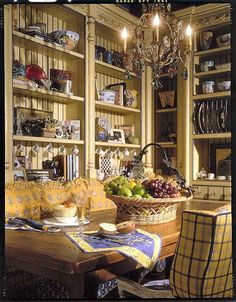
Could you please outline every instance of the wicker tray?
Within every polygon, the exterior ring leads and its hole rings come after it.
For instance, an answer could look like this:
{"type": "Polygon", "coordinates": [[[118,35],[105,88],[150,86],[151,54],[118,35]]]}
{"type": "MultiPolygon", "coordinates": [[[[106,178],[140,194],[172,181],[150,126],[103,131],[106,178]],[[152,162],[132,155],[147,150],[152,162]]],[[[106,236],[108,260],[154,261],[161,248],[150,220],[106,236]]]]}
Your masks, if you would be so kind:
{"type": "Polygon", "coordinates": [[[183,196],[176,198],[160,198],[156,199],[152,198],[144,198],[124,197],[113,195],[108,194],[107,198],[111,199],[117,206],[117,218],[118,222],[129,220],[135,221],[137,225],[147,225],[164,223],[169,222],[176,219],[176,214],[177,206],[180,202],[192,199],[192,195],[189,197],[183,196]]]}

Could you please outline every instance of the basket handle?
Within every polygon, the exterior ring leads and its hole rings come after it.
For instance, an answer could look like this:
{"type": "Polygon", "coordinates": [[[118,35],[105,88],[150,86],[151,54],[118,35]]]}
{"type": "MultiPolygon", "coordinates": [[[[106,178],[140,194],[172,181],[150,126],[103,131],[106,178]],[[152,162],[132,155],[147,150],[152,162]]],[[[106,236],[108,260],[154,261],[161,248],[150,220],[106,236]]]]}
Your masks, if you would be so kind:
{"type": "Polygon", "coordinates": [[[154,146],[162,151],[163,155],[163,163],[176,175],[178,183],[179,183],[180,187],[184,189],[188,192],[187,195],[189,196],[191,195],[193,191],[191,187],[190,186],[186,186],[186,181],[184,177],[180,174],[178,170],[169,160],[165,151],[161,145],[157,143],[149,143],[143,148],[138,156],[141,163],[143,157],[147,152],[147,150],[146,149],[151,146],[154,146]]]}

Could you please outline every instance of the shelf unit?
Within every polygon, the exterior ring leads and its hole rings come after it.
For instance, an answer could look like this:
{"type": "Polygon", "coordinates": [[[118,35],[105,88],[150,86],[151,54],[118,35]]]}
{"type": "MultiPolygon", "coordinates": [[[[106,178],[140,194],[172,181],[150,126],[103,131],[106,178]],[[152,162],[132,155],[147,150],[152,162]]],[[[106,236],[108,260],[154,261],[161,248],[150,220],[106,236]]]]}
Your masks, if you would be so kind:
{"type": "MultiPolygon", "coordinates": [[[[84,113],[85,95],[85,18],[81,13],[68,9],[61,5],[41,5],[19,4],[11,7],[12,11],[12,21],[13,27],[11,36],[12,38],[13,60],[17,60],[24,65],[34,64],[40,65],[50,79],[50,69],[53,68],[72,71],[72,89],[73,95],[48,90],[41,88],[34,88],[23,85],[13,83],[12,90],[13,107],[22,107],[36,109],[48,110],[53,112],[53,118],[57,120],[80,120],[81,134],[81,140],[72,140],[56,138],[37,137],[13,135],[12,139],[13,143],[13,154],[15,154],[17,146],[20,141],[24,146],[24,150],[20,155],[32,157],[32,169],[42,169],[43,165],[43,161],[51,159],[58,154],[58,149],[61,145],[65,145],[66,153],[71,154],[71,145],[76,145],[79,149],[80,162],[83,163],[85,158],[84,138],[85,136],[84,113]],[[33,37],[22,32],[27,26],[37,22],[42,22],[46,24],[48,33],[58,30],[64,30],[68,29],[80,33],[80,40],[76,47],[72,50],[46,42],[36,37],[33,37]],[[40,146],[39,152],[36,157],[31,153],[32,148],[36,143],[40,146]],[[53,146],[53,153],[46,152],[46,147],[50,142],[53,146]]],[[[85,176],[85,166],[80,163],[80,175],[85,176]]]]}
{"type": "Polygon", "coordinates": [[[54,143],[62,145],[62,144],[71,145],[83,145],[84,143],[84,141],[82,140],[66,139],[54,138],[40,137],[26,136],[17,135],[13,135],[13,139],[14,141],[27,142],[34,142],[39,143],[37,142],[44,143],[54,143]]]}
{"type": "Polygon", "coordinates": [[[138,148],[139,150],[140,146],[139,144],[127,144],[129,143],[124,144],[120,143],[106,142],[102,142],[96,141],[95,144],[97,146],[113,147],[128,148],[136,148],[134,149],[138,148]]]}
{"type": "Polygon", "coordinates": [[[24,95],[29,97],[38,98],[45,98],[49,100],[52,100],[63,103],[83,102],[84,102],[84,98],[82,97],[67,94],[54,91],[48,91],[44,89],[36,88],[31,88],[24,85],[17,84],[13,84],[13,93],[16,95],[24,95]]]}
{"type": "MultiPolygon", "coordinates": [[[[125,69],[107,63],[105,56],[102,57],[103,61],[95,59],[95,70],[97,90],[99,91],[105,88],[107,85],[125,82],[127,89],[138,91],[137,98],[137,108],[133,108],[105,103],[98,100],[95,101],[95,117],[106,117],[112,129],[116,128],[120,125],[134,125],[134,135],[138,137],[141,140],[141,98],[142,93],[141,88],[141,79],[136,76],[132,71],[130,74],[132,79],[126,79],[125,74],[125,69]]],[[[120,37],[121,29],[116,29],[112,26],[106,25],[98,21],[95,24],[95,46],[100,46],[109,51],[114,51],[123,52],[123,47],[122,40],[120,37]]],[[[141,144],[131,144],[127,143],[123,144],[114,142],[105,142],[95,141],[95,146],[99,146],[105,150],[109,148],[113,150],[117,148],[125,149],[124,148],[140,150],[141,144]]],[[[97,155],[96,168],[98,168],[98,157],[97,155]]],[[[130,158],[126,158],[126,161],[132,159],[130,154],[130,158]]]]}
{"type": "Polygon", "coordinates": [[[129,107],[121,106],[113,104],[112,105],[108,103],[99,101],[96,101],[95,104],[96,108],[99,109],[108,110],[106,111],[121,113],[124,115],[135,114],[140,114],[140,109],[133,108],[129,107]]]}
{"type": "Polygon", "coordinates": [[[125,69],[95,59],[95,45],[100,45],[108,49],[113,49],[121,52],[123,47],[120,34],[124,25],[131,31],[138,19],[122,9],[115,5],[87,4],[72,5],[68,4],[62,5],[22,4],[6,5],[4,9],[5,19],[5,45],[6,61],[5,65],[6,75],[5,80],[7,84],[6,95],[6,115],[10,117],[6,122],[6,151],[7,157],[5,162],[7,182],[13,180],[14,160],[18,143],[23,143],[24,149],[20,156],[32,156],[32,147],[37,143],[41,149],[37,155],[32,157],[32,169],[42,169],[42,162],[58,154],[58,148],[64,144],[67,154],[71,154],[71,148],[75,145],[79,148],[80,160],[80,176],[96,177],[97,161],[95,150],[98,146],[104,149],[110,148],[114,150],[118,148],[138,151],[145,143],[145,133],[141,127],[142,109],[142,103],[146,103],[144,91],[151,91],[150,83],[145,83],[131,71],[131,80],[125,80],[125,69]],[[53,112],[53,118],[57,120],[80,120],[81,130],[81,140],[74,140],[55,138],[35,137],[16,135],[13,130],[13,113],[15,107],[23,107],[53,112]],[[14,83],[12,77],[12,63],[15,59],[24,65],[35,64],[41,66],[49,78],[51,68],[66,70],[72,71],[72,95],[55,91],[51,91],[41,88],[34,88],[14,83]],[[102,142],[95,142],[95,117],[103,116],[107,118],[114,129],[116,125],[126,125],[133,124],[135,128],[135,134],[140,140],[140,144],[126,144],[102,142]],[[65,48],[24,33],[26,26],[37,23],[46,23],[48,33],[58,30],[70,30],[80,33],[80,39],[77,45],[72,51],[65,48]],[[97,87],[100,91],[107,85],[125,81],[128,89],[138,90],[138,107],[134,108],[109,104],[99,101],[97,97],[97,87]],[[50,142],[53,146],[53,153],[47,153],[46,148],[50,142]],[[95,76],[97,76],[98,87],[95,86],[95,76]],[[13,49],[12,55],[8,50],[13,49]]]}
{"type": "Polygon", "coordinates": [[[29,49],[36,50],[41,50],[43,47],[45,53],[50,56],[57,55],[67,55],[71,57],[71,59],[76,59],[74,60],[80,59],[84,60],[84,55],[75,51],[69,50],[61,46],[58,46],[52,43],[46,42],[40,39],[23,33],[16,30],[13,30],[13,43],[19,43],[19,42],[26,45],[25,46],[29,49]]]}
{"type": "Polygon", "coordinates": [[[231,181],[220,181],[216,179],[212,180],[203,179],[199,179],[198,173],[203,166],[207,172],[216,174],[219,161],[223,159],[230,153],[231,136],[230,127],[230,103],[231,91],[219,91],[217,88],[217,83],[226,80],[230,80],[230,68],[224,68],[201,72],[200,65],[203,61],[213,60],[216,65],[231,63],[230,54],[231,46],[218,47],[215,38],[223,34],[230,32],[230,6],[225,4],[220,6],[218,10],[214,9],[204,14],[210,17],[213,21],[208,24],[202,22],[202,16],[194,16],[193,21],[195,30],[194,43],[194,49],[197,49],[193,53],[191,96],[190,107],[190,113],[192,117],[192,122],[190,128],[191,159],[192,163],[190,171],[190,182],[195,189],[194,198],[198,200],[219,201],[231,201],[231,181]],[[207,31],[213,32],[214,38],[213,44],[210,49],[202,50],[200,43],[200,34],[207,31]],[[214,93],[202,94],[202,84],[206,81],[214,81],[214,93]],[[224,18],[219,18],[219,16],[224,16],[224,18]]]}
{"type": "MultiPolygon", "coordinates": [[[[155,131],[154,133],[155,141],[162,146],[165,150],[169,159],[170,159],[175,166],[177,165],[177,153],[178,133],[177,135],[178,123],[177,116],[178,110],[177,87],[177,74],[172,79],[168,73],[160,75],[160,81],[163,86],[160,90],[154,90],[154,119],[155,131]],[[174,107],[164,108],[162,106],[159,93],[165,91],[172,91],[175,91],[175,97],[174,107]],[[176,141],[172,142],[167,140],[167,135],[166,133],[169,125],[170,129],[170,132],[176,134],[176,141]]],[[[162,171],[163,175],[167,173],[165,166],[162,161],[162,154],[160,150],[155,151],[155,170],[158,170],[158,174],[162,171]]]]}

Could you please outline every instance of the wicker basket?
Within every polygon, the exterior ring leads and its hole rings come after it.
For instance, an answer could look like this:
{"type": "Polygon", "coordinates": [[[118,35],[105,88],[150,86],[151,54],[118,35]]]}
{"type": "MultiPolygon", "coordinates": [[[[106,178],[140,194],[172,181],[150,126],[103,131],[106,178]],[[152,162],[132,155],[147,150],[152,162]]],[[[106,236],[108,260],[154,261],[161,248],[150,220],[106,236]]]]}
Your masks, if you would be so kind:
{"type": "Polygon", "coordinates": [[[117,206],[117,218],[118,222],[129,220],[135,221],[136,225],[148,225],[164,223],[169,222],[176,219],[176,214],[177,206],[180,202],[192,199],[192,195],[189,197],[182,196],[178,198],[164,198],[160,199],[150,198],[145,198],[123,197],[115,195],[107,195],[107,198],[111,199],[117,206]]]}

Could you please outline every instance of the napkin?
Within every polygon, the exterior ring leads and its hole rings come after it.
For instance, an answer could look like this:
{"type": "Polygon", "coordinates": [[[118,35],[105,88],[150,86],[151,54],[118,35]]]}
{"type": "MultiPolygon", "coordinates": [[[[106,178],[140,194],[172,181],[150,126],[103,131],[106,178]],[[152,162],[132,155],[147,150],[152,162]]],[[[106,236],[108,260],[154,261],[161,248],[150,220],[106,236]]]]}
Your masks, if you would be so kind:
{"type": "Polygon", "coordinates": [[[12,217],[7,220],[7,224],[5,224],[5,228],[8,229],[20,229],[25,230],[42,231],[53,232],[57,232],[61,230],[61,228],[54,226],[50,225],[46,225],[41,223],[27,218],[19,217],[12,217]]]}
{"type": "Polygon", "coordinates": [[[144,267],[148,269],[153,269],[158,259],[161,249],[161,240],[159,236],[154,234],[149,233],[140,229],[136,229],[130,236],[124,235],[125,236],[120,235],[115,238],[103,238],[99,236],[89,236],[85,235],[81,236],[76,232],[67,232],[65,235],[78,247],[83,251],[87,253],[94,252],[117,251],[133,259],[139,263],[144,267]]]}

